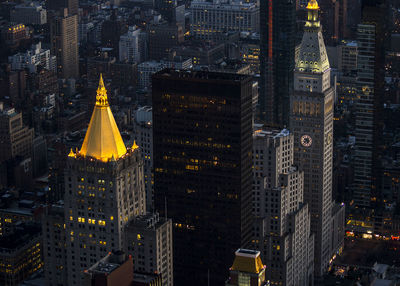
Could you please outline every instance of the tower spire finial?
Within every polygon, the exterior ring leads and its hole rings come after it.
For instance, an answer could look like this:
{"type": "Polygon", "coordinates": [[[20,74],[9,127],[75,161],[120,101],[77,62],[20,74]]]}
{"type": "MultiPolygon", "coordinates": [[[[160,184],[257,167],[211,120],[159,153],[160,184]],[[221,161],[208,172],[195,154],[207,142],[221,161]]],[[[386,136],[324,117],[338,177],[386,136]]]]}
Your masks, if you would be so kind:
{"type": "Polygon", "coordinates": [[[102,73],[100,73],[99,85],[98,86],[96,98],[96,106],[100,106],[104,107],[109,106],[108,102],[107,91],[105,87],[102,75],[102,73]]]}
{"type": "Polygon", "coordinates": [[[308,3],[308,4],[306,8],[309,9],[314,10],[318,10],[319,8],[318,2],[315,0],[310,0],[308,3]]]}

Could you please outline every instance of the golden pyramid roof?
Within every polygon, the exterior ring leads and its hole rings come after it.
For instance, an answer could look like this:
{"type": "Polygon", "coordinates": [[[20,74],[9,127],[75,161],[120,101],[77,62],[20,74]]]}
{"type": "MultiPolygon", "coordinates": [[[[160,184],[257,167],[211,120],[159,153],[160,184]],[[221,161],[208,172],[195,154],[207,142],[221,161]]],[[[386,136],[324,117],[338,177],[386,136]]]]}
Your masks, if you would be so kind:
{"type": "Polygon", "coordinates": [[[88,128],[79,154],[85,156],[89,156],[102,161],[107,161],[113,158],[116,160],[125,154],[126,154],[127,150],[121,136],[112,113],[108,102],[107,93],[103,80],[102,75],[100,75],[99,85],[97,91],[96,102],[88,128]]]}
{"type": "Polygon", "coordinates": [[[231,270],[233,270],[241,272],[253,273],[258,274],[264,267],[264,266],[261,260],[260,253],[257,251],[243,249],[239,249],[235,254],[236,254],[231,270]]]}

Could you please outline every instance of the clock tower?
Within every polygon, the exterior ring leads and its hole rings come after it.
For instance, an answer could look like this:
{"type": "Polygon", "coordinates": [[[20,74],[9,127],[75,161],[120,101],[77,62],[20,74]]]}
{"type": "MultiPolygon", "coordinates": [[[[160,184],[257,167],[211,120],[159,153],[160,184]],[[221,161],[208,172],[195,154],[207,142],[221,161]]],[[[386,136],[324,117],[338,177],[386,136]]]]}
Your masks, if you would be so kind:
{"type": "Polygon", "coordinates": [[[296,61],[294,77],[294,91],[290,101],[290,129],[294,134],[294,162],[304,173],[304,201],[308,203],[311,215],[311,231],[315,234],[314,267],[316,277],[322,276],[327,269],[332,252],[331,238],[332,232],[332,146],[334,91],[330,82],[330,67],[322,34],[319,18],[319,7],[316,0],[310,0],[307,6],[307,20],[305,24],[303,37],[299,55],[296,61]]]}

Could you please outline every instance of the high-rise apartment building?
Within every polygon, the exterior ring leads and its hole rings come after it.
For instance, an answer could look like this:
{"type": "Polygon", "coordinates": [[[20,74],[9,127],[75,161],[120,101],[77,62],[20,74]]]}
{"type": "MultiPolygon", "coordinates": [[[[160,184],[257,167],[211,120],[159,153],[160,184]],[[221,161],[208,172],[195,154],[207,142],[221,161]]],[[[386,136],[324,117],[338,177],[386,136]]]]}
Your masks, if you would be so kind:
{"type": "Polygon", "coordinates": [[[356,137],[354,171],[354,189],[353,193],[355,205],[362,207],[369,207],[371,202],[381,202],[379,189],[381,188],[380,180],[381,174],[380,158],[382,154],[382,137],[383,123],[382,114],[384,90],[384,83],[385,31],[384,27],[385,15],[385,8],[384,1],[378,1],[363,1],[362,14],[362,23],[358,25],[357,33],[358,43],[357,70],[357,91],[359,99],[356,104],[356,112],[355,133],[356,137]]]}
{"type": "Polygon", "coordinates": [[[132,255],[134,266],[134,271],[144,273],[154,273],[161,274],[163,286],[173,286],[173,251],[172,228],[172,220],[160,217],[158,213],[148,213],[147,215],[139,216],[129,222],[126,229],[126,252],[132,255]]]}
{"type": "Polygon", "coordinates": [[[314,237],[310,230],[310,215],[308,206],[303,199],[303,172],[293,165],[294,149],[294,135],[287,130],[255,129],[253,137],[253,213],[255,217],[254,230],[254,239],[255,243],[253,247],[261,251],[261,257],[266,266],[265,277],[272,285],[301,286],[312,285],[313,281],[314,237]]]}
{"type": "Polygon", "coordinates": [[[33,144],[34,130],[24,125],[22,118],[22,113],[18,112],[13,108],[3,108],[3,104],[0,102],[0,162],[2,162],[19,156],[27,158],[32,156],[32,148],[33,144]]]}
{"type": "Polygon", "coordinates": [[[331,70],[323,39],[319,16],[319,7],[316,0],[310,0],[307,6],[307,18],[304,28],[304,32],[299,54],[296,64],[294,79],[294,92],[290,102],[290,129],[294,136],[294,163],[304,174],[304,202],[308,204],[311,215],[311,231],[315,235],[314,260],[314,270],[315,276],[319,277],[323,275],[327,269],[332,252],[331,230],[332,222],[332,169],[333,123],[334,90],[331,86],[330,74],[331,70]]]}
{"type": "Polygon", "coordinates": [[[254,33],[258,32],[260,27],[259,25],[260,9],[257,3],[247,3],[243,1],[232,0],[226,1],[213,0],[213,1],[196,0],[191,2],[190,7],[191,17],[190,34],[198,39],[209,40],[223,40],[225,33],[232,32],[245,32],[254,33]]]}
{"type": "Polygon", "coordinates": [[[47,8],[50,10],[58,11],[61,9],[67,8],[68,10],[68,14],[71,15],[76,15],[78,14],[79,4],[79,0],[47,0],[47,8]]]}
{"type": "Polygon", "coordinates": [[[251,237],[251,157],[252,139],[251,135],[252,113],[252,78],[244,75],[207,72],[179,71],[166,69],[153,75],[153,117],[154,173],[155,206],[162,216],[166,215],[174,221],[174,277],[176,285],[206,285],[209,278],[210,285],[220,285],[229,274],[222,272],[231,265],[234,251],[241,245],[247,245],[251,237]]]}
{"type": "Polygon", "coordinates": [[[293,72],[295,65],[296,11],[296,2],[289,0],[266,0],[260,2],[260,34],[261,38],[260,45],[260,92],[259,97],[260,119],[268,125],[281,127],[288,126],[289,122],[289,104],[290,96],[293,90],[293,72]]]}
{"type": "MultiPolygon", "coordinates": [[[[125,227],[133,217],[145,214],[145,200],[143,176],[143,162],[139,148],[135,145],[127,149],[122,139],[108,103],[107,93],[101,76],[97,93],[95,107],[81,149],[75,152],[71,151],[68,156],[65,169],[65,187],[64,208],[65,234],[66,262],[64,266],[67,270],[67,281],[64,285],[82,285],[82,272],[103,257],[108,251],[125,248],[124,241],[125,227]]],[[[58,244],[55,240],[53,246],[58,244]]],[[[48,257],[51,262],[52,257],[48,257]]]]}
{"type": "Polygon", "coordinates": [[[78,43],[78,16],[74,15],[68,14],[68,9],[64,9],[61,14],[56,14],[51,17],[50,24],[51,51],[53,55],[56,55],[57,59],[57,73],[63,78],[79,78],[79,66],[78,43]]]}

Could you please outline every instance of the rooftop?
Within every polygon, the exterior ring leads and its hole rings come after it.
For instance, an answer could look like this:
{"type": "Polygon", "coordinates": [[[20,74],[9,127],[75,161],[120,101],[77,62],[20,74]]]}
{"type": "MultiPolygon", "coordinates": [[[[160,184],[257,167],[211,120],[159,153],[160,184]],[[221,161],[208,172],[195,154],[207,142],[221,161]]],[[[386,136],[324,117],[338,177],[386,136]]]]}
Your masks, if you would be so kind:
{"type": "Polygon", "coordinates": [[[246,249],[238,249],[235,253],[235,257],[233,265],[230,270],[236,271],[243,272],[258,274],[264,269],[265,269],[265,265],[262,263],[259,251],[246,249]]]}

